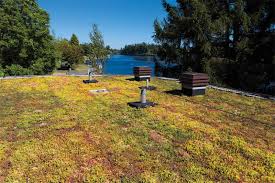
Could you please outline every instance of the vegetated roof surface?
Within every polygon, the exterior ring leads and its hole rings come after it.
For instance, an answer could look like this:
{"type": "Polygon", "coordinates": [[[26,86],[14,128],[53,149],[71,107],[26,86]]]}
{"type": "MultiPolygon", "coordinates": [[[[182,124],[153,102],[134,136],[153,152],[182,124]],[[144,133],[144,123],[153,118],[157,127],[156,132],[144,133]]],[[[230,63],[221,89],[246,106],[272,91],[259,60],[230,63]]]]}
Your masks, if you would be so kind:
{"type": "Polygon", "coordinates": [[[275,182],[274,132],[275,118],[275,102],[271,101],[245,97],[208,88],[206,96],[189,97],[178,95],[178,91],[182,86],[174,81],[152,80],[151,84],[157,87],[157,91],[148,91],[147,96],[150,101],[160,104],[154,108],[140,109],[129,108],[127,102],[139,101],[139,86],[145,85],[145,82],[128,81],[126,77],[98,77],[99,83],[87,85],[82,83],[83,77],[50,77],[42,78],[0,80],[0,182],[111,182],[115,181],[138,182],[153,182],[219,181],[236,182],[275,182]],[[88,92],[95,89],[108,89],[111,93],[103,94],[92,94],[88,92]]]}

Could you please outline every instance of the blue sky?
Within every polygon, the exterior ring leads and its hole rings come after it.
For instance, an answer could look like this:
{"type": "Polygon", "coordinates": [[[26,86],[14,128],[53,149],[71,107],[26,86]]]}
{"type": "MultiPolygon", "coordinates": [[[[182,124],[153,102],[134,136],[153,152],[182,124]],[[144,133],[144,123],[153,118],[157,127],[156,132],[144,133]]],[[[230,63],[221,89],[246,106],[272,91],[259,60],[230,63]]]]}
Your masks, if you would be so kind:
{"type": "MultiPolygon", "coordinates": [[[[51,22],[51,30],[53,30],[56,36],[60,38],[70,38],[73,32],[78,36],[81,42],[89,42],[89,33],[91,30],[92,24],[97,24],[103,35],[104,36],[105,44],[109,45],[113,48],[120,48],[127,44],[146,42],[153,42],[152,37],[154,31],[153,28],[153,22],[156,18],[163,19],[166,15],[161,3],[161,0],[38,0],[40,6],[50,14],[51,22]]],[[[175,0],[169,0],[169,2],[173,1],[175,0]]]]}

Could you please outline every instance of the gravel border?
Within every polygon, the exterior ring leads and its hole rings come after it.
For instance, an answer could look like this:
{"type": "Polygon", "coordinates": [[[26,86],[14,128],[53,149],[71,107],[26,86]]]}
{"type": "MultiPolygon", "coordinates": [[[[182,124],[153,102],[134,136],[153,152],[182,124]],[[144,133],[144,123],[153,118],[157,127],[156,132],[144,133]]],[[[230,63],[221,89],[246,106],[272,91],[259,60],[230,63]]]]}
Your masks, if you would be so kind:
{"type": "Polygon", "coordinates": [[[233,93],[238,94],[244,96],[257,98],[262,99],[267,99],[275,101],[275,96],[268,95],[264,94],[256,93],[246,92],[239,90],[225,88],[211,85],[209,85],[209,87],[217,90],[233,93]]]}
{"type": "MultiPolygon", "coordinates": [[[[264,94],[248,92],[243,91],[239,90],[226,88],[212,85],[210,85],[207,87],[214,89],[226,92],[228,92],[241,95],[243,96],[256,98],[261,99],[266,99],[275,101],[275,96],[268,95],[264,94]]],[[[178,79],[162,77],[157,77],[160,79],[164,80],[168,80],[172,81],[181,82],[178,79]]]]}

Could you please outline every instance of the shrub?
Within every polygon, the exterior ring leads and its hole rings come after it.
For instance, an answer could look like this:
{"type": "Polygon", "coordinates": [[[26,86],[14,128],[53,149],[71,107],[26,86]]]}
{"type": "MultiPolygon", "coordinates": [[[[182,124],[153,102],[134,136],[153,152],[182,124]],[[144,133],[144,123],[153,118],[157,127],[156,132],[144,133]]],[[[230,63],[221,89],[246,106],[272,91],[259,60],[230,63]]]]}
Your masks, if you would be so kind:
{"type": "Polygon", "coordinates": [[[211,85],[212,84],[222,86],[230,86],[234,87],[238,86],[238,80],[236,80],[237,74],[236,76],[237,70],[237,66],[236,62],[233,61],[228,59],[218,58],[211,58],[211,59],[204,61],[204,70],[209,76],[211,85]]]}
{"type": "Polygon", "coordinates": [[[269,79],[268,77],[270,72],[270,66],[267,64],[241,64],[239,70],[239,74],[238,72],[240,83],[240,88],[245,89],[252,90],[250,91],[255,91],[263,84],[264,84],[268,83],[269,79]]]}
{"type": "Polygon", "coordinates": [[[0,66],[0,77],[4,77],[5,73],[5,72],[1,65],[0,66]]]}
{"type": "Polygon", "coordinates": [[[204,62],[204,71],[209,75],[210,79],[210,83],[215,85],[229,87],[238,88],[251,91],[256,91],[259,86],[269,82],[271,78],[267,77],[272,74],[272,67],[270,64],[254,63],[247,63],[249,62],[239,63],[228,59],[218,58],[212,58],[204,62]]]}
{"type": "Polygon", "coordinates": [[[14,65],[8,66],[6,67],[5,71],[6,75],[13,76],[31,75],[34,73],[29,69],[25,68],[23,68],[23,67],[19,65],[15,65],[13,64],[14,65]]]}
{"type": "Polygon", "coordinates": [[[45,64],[42,59],[38,59],[33,65],[32,63],[31,69],[33,73],[33,74],[38,75],[42,75],[48,73],[46,72],[45,71],[45,66],[46,68],[45,64]]]}

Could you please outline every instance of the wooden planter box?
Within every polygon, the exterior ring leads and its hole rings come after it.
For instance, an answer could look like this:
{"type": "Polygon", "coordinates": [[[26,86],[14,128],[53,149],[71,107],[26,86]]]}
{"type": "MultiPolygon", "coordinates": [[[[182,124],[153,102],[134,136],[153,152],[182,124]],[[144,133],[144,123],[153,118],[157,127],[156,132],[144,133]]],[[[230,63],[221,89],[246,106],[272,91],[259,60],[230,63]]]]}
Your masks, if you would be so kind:
{"type": "Polygon", "coordinates": [[[209,84],[209,78],[207,74],[202,73],[186,72],[185,74],[184,72],[180,80],[182,84],[182,89],[184,94],[190,96],[204,95],[205,93],[206,88],[209,84]]]}
{"type": "Polygon", "coordinates": [[[135,80],[138,81],[143,81],[149,79],[150,81],[152,70],[150,67],[134,67],[133,72],[134,72],[135,80]]]}

